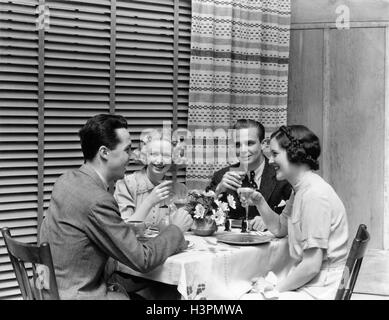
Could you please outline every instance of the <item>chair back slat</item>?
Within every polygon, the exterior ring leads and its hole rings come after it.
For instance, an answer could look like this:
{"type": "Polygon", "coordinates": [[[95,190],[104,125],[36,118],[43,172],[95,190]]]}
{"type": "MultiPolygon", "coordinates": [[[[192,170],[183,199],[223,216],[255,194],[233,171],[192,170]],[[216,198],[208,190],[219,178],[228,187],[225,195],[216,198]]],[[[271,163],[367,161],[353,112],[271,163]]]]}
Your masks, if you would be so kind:
{"type": "MultiPolygon", "coordinates": [[[[18,283],[24,283],[23,280],[23,273],[21,267],[21,263],[16,259],[12,256],[10,256],[11,263],[13,267],[18,283]]],[[[19,285],[22,296],[24,300],[28,300],[28,293],[26,287],[23,285],[19,285]]]]}
{"type": "Polygon", "coordinates": [[[21,272],[21,282],[22,282],[26,292],[26,300],[34,300],[34,298],[32,290],[30,285],[29,280],[28,274],[24,264],[22,261],[18,260],[18,263],[19,269],[21,272]]]}
{"type": "Polygon", "coordinates": [[[30,244],[22,243],[13,239],[8,228],[2,228],[2,233],[4,240],[21,292],[23,299],[27,300],[38,299],[36,300],[51,299],[59,299],[59,295],[49,243],[43,243],[39,246],[30,244]],[[24,263],[32,263],[32,278],[29,277],[24,263]]]}
{"type": "Polygon", "coordinates": [[[365,224],[361,224],[358,229],[348,256],[341,280],[335,299],[338,300],[350,300],[352,295],[362,262],[363,258],[365,254],[370,237],[365,224]]]}

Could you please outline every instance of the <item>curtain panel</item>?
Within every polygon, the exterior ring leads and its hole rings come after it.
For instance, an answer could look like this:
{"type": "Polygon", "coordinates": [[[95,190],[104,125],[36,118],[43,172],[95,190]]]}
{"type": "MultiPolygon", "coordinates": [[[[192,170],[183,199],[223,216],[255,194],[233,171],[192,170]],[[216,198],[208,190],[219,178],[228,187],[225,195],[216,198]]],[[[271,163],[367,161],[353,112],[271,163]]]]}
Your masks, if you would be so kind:
{"type": "Polygon", "coordinates": [[[205,189],[214,171],[236,161],[233,139],[233,132],[229,130],[236,120],[243,118],[260,121],[265,127],[267,135],[280,126],[286,124],[287,110],[288,75],[290,24],[291,10],[289,0],[192,0],[192,7],[190,80],[189,95],[188,126],[189,137],[187,141],[188,145],[187,185],[191,189],[205,189]]]}

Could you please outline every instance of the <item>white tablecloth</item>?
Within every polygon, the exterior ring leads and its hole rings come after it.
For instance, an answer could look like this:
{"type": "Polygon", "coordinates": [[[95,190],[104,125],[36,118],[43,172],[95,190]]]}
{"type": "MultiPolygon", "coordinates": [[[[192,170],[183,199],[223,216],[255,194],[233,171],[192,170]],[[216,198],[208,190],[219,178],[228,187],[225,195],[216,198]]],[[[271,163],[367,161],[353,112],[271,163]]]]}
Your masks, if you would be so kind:
{"type": "MultiPolygon", "coordinates": [[[[177,285],[177,289],[184,299],[219,299],[234,300],[238,299],[250,289],[252,278],[265,275],[270,271],[282,278],[293,263],[289,255],[287,238],[279,239],[275,238],[269,243],[251,246],[235,246],[217,242],[215,236],[207,237],[199,237],[187,232],[184,237],[195,245],[183,252],[170,257],[166,260],[164,264],[150,272],[145,274],[139,273],[124,265],[119,262],[118,271],[168,284],[177,285]]],[[[224,231],[218,231],[215,235],[222,233],[224,231]]],[[[236,228],[235,232],[240,232],[236,228]]]]}

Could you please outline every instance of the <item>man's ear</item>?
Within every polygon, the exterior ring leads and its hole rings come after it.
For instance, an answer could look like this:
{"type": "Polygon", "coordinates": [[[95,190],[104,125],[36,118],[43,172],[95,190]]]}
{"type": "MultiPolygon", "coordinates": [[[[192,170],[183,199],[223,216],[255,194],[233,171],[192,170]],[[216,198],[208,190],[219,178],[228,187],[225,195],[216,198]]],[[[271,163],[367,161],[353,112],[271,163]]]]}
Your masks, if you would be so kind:
{"type": "Polygon", "coordinates": [[[268,138],[264,138],[261,143],[261,147],[262,151],[264,151],[268,150],[269,146],[269,140],[268,138]]]}
{"type": "Polygon", "coordinates": [[[108,155],[110,151],[106,146],[100,146],[99,150],[98,151],[99,156],[104,159],[107,160],[108,156],[108,155]]]}

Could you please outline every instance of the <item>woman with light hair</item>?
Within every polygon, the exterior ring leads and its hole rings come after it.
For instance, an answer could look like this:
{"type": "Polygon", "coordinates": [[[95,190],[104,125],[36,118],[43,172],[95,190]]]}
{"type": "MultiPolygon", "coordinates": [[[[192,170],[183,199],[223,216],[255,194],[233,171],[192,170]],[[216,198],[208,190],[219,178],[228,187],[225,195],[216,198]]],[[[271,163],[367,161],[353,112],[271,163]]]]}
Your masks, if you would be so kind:
{"type": "Polygon", "coordinates": [[[119,206],[121,216],[126,222],[133,221],[144,221],[149,225],[158,227],[167,212],[162,208],[169,204],[173,213],[179,213],[173,202],[175,198],[181,198],[186,196],[186,188],[184,184],[175,182],[174,186],[172,181],[164,180],[168,171],[171,167],[172,163],[172,145],[171,141],[158,134],[145,136],[144,143],[139,155],[140,159],[146,166],[142,169],[126,176],[122,179],[117,181],[114,196],[119,206]]]}

